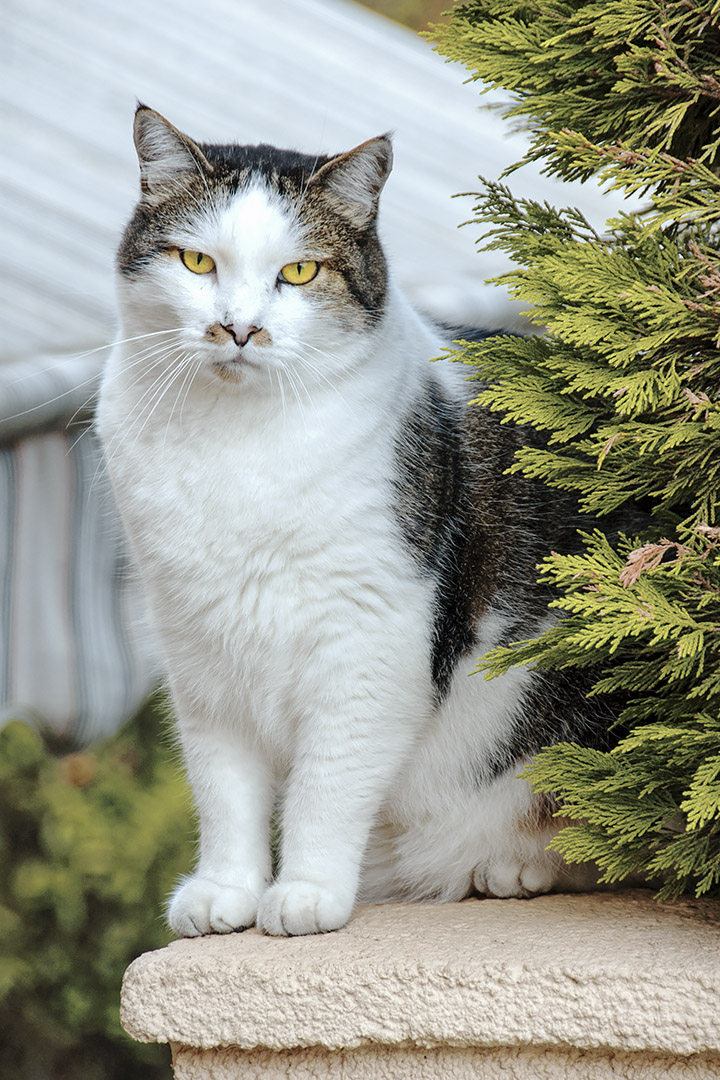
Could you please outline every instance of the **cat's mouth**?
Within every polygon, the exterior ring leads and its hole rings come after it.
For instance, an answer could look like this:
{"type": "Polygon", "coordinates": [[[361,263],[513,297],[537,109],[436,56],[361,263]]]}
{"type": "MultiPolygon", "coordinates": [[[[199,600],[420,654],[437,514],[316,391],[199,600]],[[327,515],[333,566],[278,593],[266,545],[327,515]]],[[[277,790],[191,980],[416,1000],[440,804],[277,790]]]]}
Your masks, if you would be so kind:
{"type": "Polygon", "coordinates": [[[246,356],[240,354],[236,359],[226,360],[215,360],[212,364],[212,370],[218,377],[226,381],[233,381],[237,382],[242,380],[248,369],[252,369],[259,370],[260,366],[252,361],[248,360],[246,356]]]}

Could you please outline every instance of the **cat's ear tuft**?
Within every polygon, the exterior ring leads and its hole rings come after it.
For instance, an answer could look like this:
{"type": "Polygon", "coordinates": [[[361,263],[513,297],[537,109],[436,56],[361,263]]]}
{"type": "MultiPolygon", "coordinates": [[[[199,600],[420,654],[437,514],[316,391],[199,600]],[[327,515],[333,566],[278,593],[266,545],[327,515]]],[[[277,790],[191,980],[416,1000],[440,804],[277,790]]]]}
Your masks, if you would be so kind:
{"type": "Polygon", "coordinates": [[[135,114],[134,127],[134,140],[140,165],[141,187],[144,195],[151,197],[167,192],[167,188],[178,183],[184,177],[194,174],[212,172],[212,167],[199,147],[154,110],[139,103],[135,114]]]}
{"type": "Polygon", "coordinates": [[[311,178],[309,184],[315,186],[322,186],[336,212],[358,227],[366,227],[376,217],[379,197],[392,167],[393,156],[390,135],[383,135],[367,141],[354,149],[327,161],[311,178]]]}

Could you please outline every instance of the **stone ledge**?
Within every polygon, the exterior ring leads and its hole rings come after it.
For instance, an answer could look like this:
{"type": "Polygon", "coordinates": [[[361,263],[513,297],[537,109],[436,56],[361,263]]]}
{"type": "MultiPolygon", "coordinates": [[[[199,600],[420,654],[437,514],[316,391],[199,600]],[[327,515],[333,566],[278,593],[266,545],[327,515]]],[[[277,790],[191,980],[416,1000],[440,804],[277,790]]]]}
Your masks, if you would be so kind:
{"type": "Polygon", "coordinates": [[[515,1080],[672,1080],[715,1080],[720,1074],[720,1055],[671,1056],[660,1054],[601,1052],[544,1048],[461,1048],[405,1049],[390,1047],[364,1047],[349,1051],[332,1051],[316,1048],[283,1051],[226,1049],[204,1050],[177,1046],[174,1056],[176,1080],[336,1080],[515,1080]]]}
{"type": "Polygon", "coordinates": [[[138,1040],[174,1043],[178,1078],[275,1075],[287,1077],[496,1076],[718,1076],[720,1071],[720,902],[686,900],[673,905],[655,903],[646,891],[609,894],[547,896],[528,901],[471,900],[447,905],[384,905],[359,909],[346,929],[319,937],[273,939],[254,932],[173,942],[168,948],[139,957],[128,970],[123,985],[122,1024],[138,1040]]]}

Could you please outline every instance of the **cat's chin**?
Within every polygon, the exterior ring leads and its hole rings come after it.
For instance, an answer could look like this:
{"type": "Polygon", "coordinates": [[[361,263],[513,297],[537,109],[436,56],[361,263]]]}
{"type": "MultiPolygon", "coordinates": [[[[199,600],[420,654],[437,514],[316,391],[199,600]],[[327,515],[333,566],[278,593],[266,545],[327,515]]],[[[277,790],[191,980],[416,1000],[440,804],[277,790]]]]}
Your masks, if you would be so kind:
{"type": "Polygon", "coordinates": [[[237,360],[217,360],[213,361],[211,368],[214,374],[223,381],[237,383],[243,381],[250,370],[260,371],[260,365],[243,357],[237,360]]]}

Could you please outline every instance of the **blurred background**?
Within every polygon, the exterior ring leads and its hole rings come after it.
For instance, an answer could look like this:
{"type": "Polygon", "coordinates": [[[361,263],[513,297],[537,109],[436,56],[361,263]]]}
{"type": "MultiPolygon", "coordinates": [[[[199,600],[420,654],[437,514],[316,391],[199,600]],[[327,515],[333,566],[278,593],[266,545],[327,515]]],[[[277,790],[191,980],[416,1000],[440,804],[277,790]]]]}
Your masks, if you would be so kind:
{"type": "MultiPolygon", "coordinates": [[[[142,99],[199,141],[269,142],[307,152],[341,152],[382,131],[394,130],[395,167],[383,197],[381,230],[392,268],[417,305],[447,321],[510,329],[523,326],[518,311],[501,289],[484,283],[507,266],[502,255],[476,252],[476,227],[458,228],[471,213],[472,199],[451,196],[476,189],[478,172],[492,179],[524,153],[525,138],[511,130],[463,69],[445,62],[417,32],[442,15],[445,0],[291,0],[62,0],[5,0],[0,17],[0,96],[3,155],[0,185],[0,506],[0,1073],[24,1080],[147,1080],[170,1076],[167,1048],[138,1046],[123,1036],[117,1016],[122,972],[133,957],[168,940],[162,917],[163,897],[193,858],[192,808],[174,755],[152,642],[144,627],[143,604],[126,561],[91,424],[94,395],[113,329],[113,257],[119,234],[137,196],[138,180],[131,130],[135,102],[142,99]]],[[[597,226],[618,207],[591,185],[564,187],[526,167],[510,181],[516,194],[579,206],[597,226]]]]}

